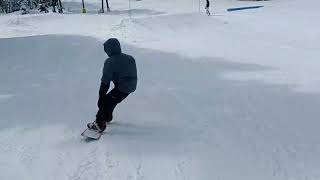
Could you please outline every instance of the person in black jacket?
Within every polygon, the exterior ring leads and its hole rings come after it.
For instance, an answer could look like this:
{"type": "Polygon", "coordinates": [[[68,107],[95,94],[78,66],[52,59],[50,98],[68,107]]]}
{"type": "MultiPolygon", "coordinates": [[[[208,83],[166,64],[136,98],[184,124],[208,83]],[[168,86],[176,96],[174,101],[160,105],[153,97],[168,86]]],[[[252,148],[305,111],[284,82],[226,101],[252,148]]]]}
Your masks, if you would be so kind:
{"type": "Polygon", "coordinates": [[[96,115],[96,120],[92,123],[87,124],[88,128],[96,130],[100,132],[104,131],[106,127],[106,123],[112,121],[113,117],[113,112],[117,104],[124,100],[128,95],[136,90],[137,82],[137,70],[135,60],[132,56],[122,53],[120,43],[117,39],[113,38],[107,40],[104,44],[104,50],[107,54],[110,57],[105,61],[103,69],[103,74],[101,79],[101,83],[99,91],[99,96],[98,105],[99,109],[96,115]],[[115,87],[108,93],[109,88],[111,80],[115,87]]]}
{"type": "Polygon", "coordinates": [[[210,15],[210,11],[209,10],[210,4],[209,0],[206,0],[206,8],[205,6],[206,13],[209,17],[210,15]]]}

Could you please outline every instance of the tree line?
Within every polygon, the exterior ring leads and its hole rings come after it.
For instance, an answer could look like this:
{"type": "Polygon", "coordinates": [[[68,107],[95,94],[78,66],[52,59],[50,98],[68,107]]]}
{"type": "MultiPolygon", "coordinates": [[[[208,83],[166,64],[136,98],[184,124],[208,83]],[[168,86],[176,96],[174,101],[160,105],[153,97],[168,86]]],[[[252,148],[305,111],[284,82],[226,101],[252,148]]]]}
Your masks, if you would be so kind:
{"type": "Polygon", "coordinates": [[[22,10],[22,12],[27,13],[30,11],[28,10],[33,10],[35,9],[40,11],[41,12],[49,12],[48,8],[51,7],[53,12],[57,12],[62,13],[63,11],[61,0],[0,0],[0,11],[4,13],[9,13],[22,10]]]}

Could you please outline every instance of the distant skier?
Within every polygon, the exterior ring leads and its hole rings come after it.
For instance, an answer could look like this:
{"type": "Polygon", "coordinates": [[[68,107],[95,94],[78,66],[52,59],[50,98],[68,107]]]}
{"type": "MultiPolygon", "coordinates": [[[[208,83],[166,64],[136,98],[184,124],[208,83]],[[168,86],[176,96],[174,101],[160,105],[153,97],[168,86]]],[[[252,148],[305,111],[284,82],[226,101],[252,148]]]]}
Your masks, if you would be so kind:
{"type": "Polygon", "coordinates": [[[209,10],[210,4],[209,0],[206,0],[206,8],[205,6],[206,13],[209,17],[210,15],[210,11],[209,10]]]}
{"type": "Polygon", "coordinates": [[[87,124],[88,128],[91,129],[97,130],[102,133],[106,128],[106,124],[113,119],[113,112],[117,104],[124,100],[128,95],[136,90],[137,82],[137,72],[135,60],[132,56],[122,53],[120,43],[117,39],[113,38],[107,40],[104,44],[104,50],[107,54],[110,57],[105,61],[103,69],[103,74],[101,79],[101,83],[99,91],[99,96],[98,105],[99,109],[96,115],[96,121],[87,124]],[[111,81],[113,82],[114,88],[107,94],[111,81]]]}

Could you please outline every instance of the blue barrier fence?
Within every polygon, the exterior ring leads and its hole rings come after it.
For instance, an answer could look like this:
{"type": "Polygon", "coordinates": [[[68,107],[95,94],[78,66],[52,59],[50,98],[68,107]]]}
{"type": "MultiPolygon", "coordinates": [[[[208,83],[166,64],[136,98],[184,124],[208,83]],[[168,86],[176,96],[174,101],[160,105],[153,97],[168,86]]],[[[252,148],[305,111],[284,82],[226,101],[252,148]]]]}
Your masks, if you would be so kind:
{"type": "Polygon", "coordinates": [[[249,6],[247,7],[230,8],[226,10],[230,12],[231,11],[235,11],[249,9],[254,9],[263,7],[265,6],[249,6]]]}

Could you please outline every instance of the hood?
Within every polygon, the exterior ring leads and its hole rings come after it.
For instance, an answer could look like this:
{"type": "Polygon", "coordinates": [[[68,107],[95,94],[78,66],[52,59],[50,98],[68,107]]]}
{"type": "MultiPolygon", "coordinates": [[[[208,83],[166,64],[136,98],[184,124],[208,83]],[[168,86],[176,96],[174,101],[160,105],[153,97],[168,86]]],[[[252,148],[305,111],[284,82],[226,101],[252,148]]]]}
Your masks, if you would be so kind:
{"type": "Polygon", "coordinates": [[[118,39],[114,38],[112,38],[108,39],[103,45],[104,45],[104,50],[108,55],[110,57],[114,55],[120,54],[121,53],[121,49],[120,42],[119,43],[118,39]]]}

